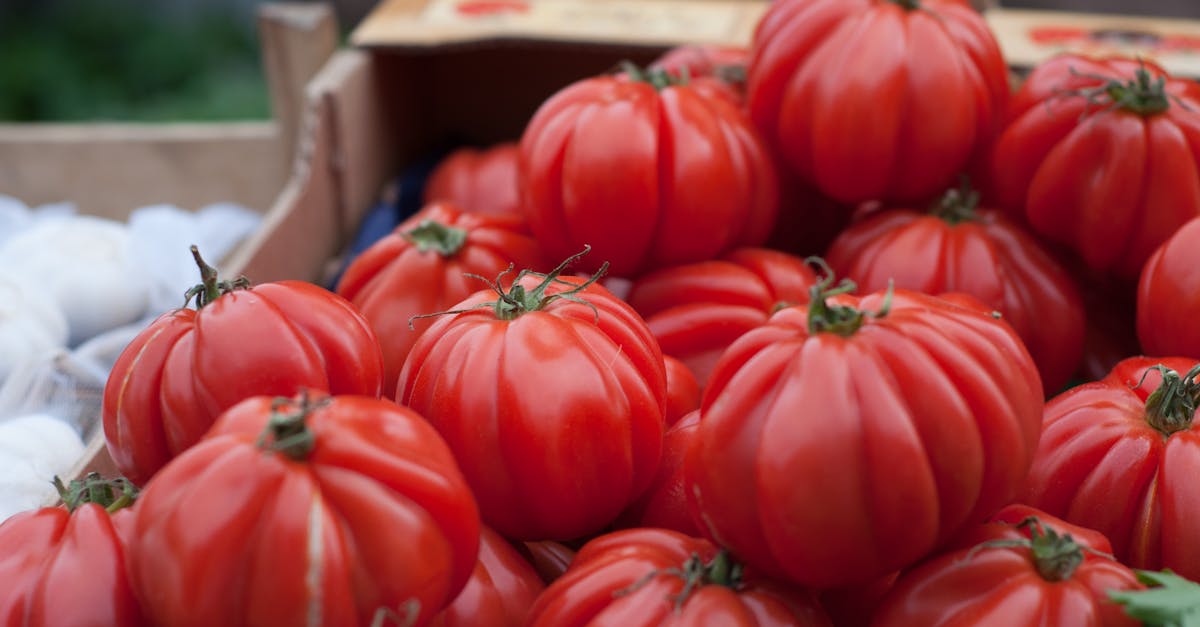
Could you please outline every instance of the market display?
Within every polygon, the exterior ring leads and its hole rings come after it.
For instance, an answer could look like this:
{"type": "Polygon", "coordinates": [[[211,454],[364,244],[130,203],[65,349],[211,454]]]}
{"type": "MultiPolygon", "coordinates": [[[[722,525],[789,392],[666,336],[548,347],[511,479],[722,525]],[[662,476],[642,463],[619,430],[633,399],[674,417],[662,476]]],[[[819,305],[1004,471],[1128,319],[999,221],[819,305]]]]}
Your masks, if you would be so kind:
{"type": "MultiPolygon", "coordinates": [[[[0,623],[14,627],[59,625],[466,626],[718,625],[1099,627],[1200,626],[1200,423],[1200,332],[1200,85],[1141,59],[1058,55],[1021,79],[1010,75],[992,32],[965,0],[777,0],[766,7],[748,47],[682,44],[643,68],[614,57],[608,72],[567,80],[529,112],[523,133],[491,145],[440,145],[426,155],[403,154],[400,189],[381,194],[322,276],[262,282],[218,274],[220,261],[259,224],[228,205],[190,212],[144,207],[122,222],[0,198],[0,623]],[[100,441],[121,478],[78,471],[87,443],[100,441]]],[[[507,3],[474,3],[475,10],[516,11],[507,3]]]]}

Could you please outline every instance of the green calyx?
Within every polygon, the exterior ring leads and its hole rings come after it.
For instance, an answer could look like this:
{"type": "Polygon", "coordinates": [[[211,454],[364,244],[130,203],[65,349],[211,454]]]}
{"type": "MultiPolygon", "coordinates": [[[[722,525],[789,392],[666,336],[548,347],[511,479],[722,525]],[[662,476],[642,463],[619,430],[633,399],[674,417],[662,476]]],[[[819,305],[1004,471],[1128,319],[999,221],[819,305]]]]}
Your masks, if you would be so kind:
{"type": "Polygon", "coordinates": [[[84,504],[91,503],[101,506],[108,512],[112,513],[133,504],[140,492],[133,483],[123,477],[106,479],[96,472],[90,472],[82,479],[76,479],[65,485],[59,477],[55,476],[52,483],[64,505],[72,512],[84,504]]]}
{"type": "Polygon", "coordinates": [[[467,231],[460,228],[448,226],[429,219],[425,219],[412,229],[406,232],[402,233],[402,237],[415,245],[420,252],[434,251],[445,257],[450,257],[457,253],[465,243],[467,238],[467,231]]]}
{"type": "Polygon", "coordinates": [[[916,10],[921,8],[920,0],[889,0],[898,5],[904,9],[909,11],[916,10]]]}
{"type": "Polygon", "coordinates": [[[965,222],[971,222],[978,219],[977,209],[979,202],[979,193],[971,187],[968,179],[964,176],[959,187],[948,190],[932,207],[930,213],[953,226],[965,222]]]}
{"type": "Polygon", "coordinates": [[[623,596],[635,592],[659,576],[673,576],[684,580],[684,585],[679,593],[668,597],[677,613],[695,591],[705,586],[718,585],[735,590],[740,590],[743,584],[744,566],[734,560],[727,550],[721,549],[708,563],[697,554],[693,552],[683,566],[653,570],[627,588],[617,591],[614,595],[623,596]]]}
{"type": "Polygon", "coordinates": [[[832,333],[845,337],[853,335],[863,324],[867,316],[882,318],[890,311],[893,289],[891,282],[879,312],[866,312],[850,306],[832,305],[826,302],[827,298],[837,295],[851,293],[856,290],[856,284],[848,279],[843,279],[835,285],[833,271],[824,260],[818,257],[809,257],[805,262],[818,268],[818,281],[810,288],[807,315],[809,334],[832,333]]]}
{"type": "Polygon", "coordinates": [[[972,558],[978,551],[989,548],[1027,548],[1030,552],[1035,569],[1044,580],[1051,582],[1060,582],[1070,579],[1085,558],[1084,552],[1098,553],[1077,543],[1070,534],[1060,534],[1052,528],[1046,527],[1035,517],[1029,517],[1014,526],[1027,529],[1030,537],[1026,539],[1009,539],[989,541],[976,546],[968,552],[966,559],[972,558]]]}
{"type": "Polygon", "coordinates": [[[232,281],[218,281],[218,270],[207,264],[201,256],[197,246],[191,245],[190,251],[200,271],[201,277],[201,283],[189,289],[185,294],[184,309],[195,297],[197,309],[200,309],[223,295],[239,289],[248,289],[250,285],[249,280],[244,277],[240,277],[232,281]]]}
{"type": "Polygon", "coordinates": [[[1168,110],[1170,106],[1170,101],[1165,89],[1165,76],[1152,77],[1148,70],[1143,66],[1136,69],[1134,79],[1126,81],[1112,80],[1105,87],[1105,91],[1115,107],[1145,116],[1160,114],[1168,110]]]}
{"type": "Polygon", "coordinates": [[[590,307],[598,318],[598,312],[592,304],[581,298],[579,294],[603,277],[610,265],[607,261],[602,264],[598,271],[582,283],[576,284],[559,278],[568,267],[591,250],[590,246],[585,246],[584,250],[567,258],[549,273],[544,274],[525,269],[519,272],[508,288],[503,285],[503,277],[513,270],[512,263],[494,281],[472,273],[464,275],[485,282],[498,296],[497,300],[484,302],[467,309],[454,310],[411,316],[409,326],[412,330],[416,319],[462,313],[490,307],[498,320],[513,320],[527,313],[542,310],[556,300],[567,300],[590,307]],[[526,276],[541,277],[541,281],[530,290],[519,283],[526,276]],[[554,283],[571,285],[570,289],[550,294],[546,293],[549,287],[554,283]]]}
{"type": "Polygon", "coordinates": [[[279,453],[294,461],[304,461],[315,447],[315,438],[307,426],[307,420],[313,412],[329,404],[332,400],[326,396],[314,401],[307,389],[296,398],[277,397],[271,403],[271,414],[267,424],[256,442],[257,447],[265,451],[279,453]]]}
{"type": "Polygon", "coordinates": [[[661,68],[648,68],[644,70],[633,63],[628,61],[623,61],[620,65],[621,69],[631,80],[648,83],[658,91],[674,86],[687,85],[690,81],[690,77],[685,69],[678,75],[661,68]]]}
{"type": "MultiPolygon", "coordinates": [[[[1159,364],[1147,369],[1146,374],[1151,370],[1157,370],[1161,375],[1161,382],[1157,389],[1148,396],[1145,405],[1145,420],[1167,438],[1174,433],[1190,429],[1200,400],[1200,385],[1195,379],[1200,373],[1200,364],[1195,365],[1182,377],[1175,371],[1159,364]]],[[[1145,378],[1145,373],[1138,384],[1139,388],[1145,378]]]]}

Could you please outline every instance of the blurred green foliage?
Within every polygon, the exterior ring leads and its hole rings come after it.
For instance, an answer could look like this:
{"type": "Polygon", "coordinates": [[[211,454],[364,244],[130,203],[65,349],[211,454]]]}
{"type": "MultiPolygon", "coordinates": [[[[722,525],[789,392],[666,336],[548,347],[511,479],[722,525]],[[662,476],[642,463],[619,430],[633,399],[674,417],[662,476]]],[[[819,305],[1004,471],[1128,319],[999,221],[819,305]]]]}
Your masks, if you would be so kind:
{"type": "Polygon", "coordinates": [[[0,43],[0,122],[121,120],[126,121],[156,121],[262,119],[270,116],[268,96],[251,12],[207,9],[168,10],[167,3],[126,0],[0,0],[0,43]]]}

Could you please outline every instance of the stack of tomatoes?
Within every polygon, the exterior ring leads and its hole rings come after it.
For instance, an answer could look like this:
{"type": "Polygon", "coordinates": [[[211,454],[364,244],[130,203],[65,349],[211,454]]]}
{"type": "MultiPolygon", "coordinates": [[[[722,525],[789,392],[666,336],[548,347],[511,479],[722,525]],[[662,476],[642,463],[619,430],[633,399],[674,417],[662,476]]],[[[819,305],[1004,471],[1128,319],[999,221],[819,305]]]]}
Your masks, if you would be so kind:
{"type": "Polygon", "coordinates": [[[166,313],[136,339],[117,363],[106,389],[104,421],[109,450],[120,471],[143,489],[90,477],[62,487],[64,506],[19,515],[0,527],[1,572],[0,613],[10,624],[203,625],[1088,625],[1185,624],[1200,612],[1200,493],[1187,482],[1200,475],[1200,330],[1200,85],[1170,76],[1149,61],[1060,56],[1035,69],[1015,91],[988,25],[962,0],[778,0],[767,10],[749,50],[683,46],[648,68],[630,67],[565,86],[534,114],[519,142],[450,157],[430,180],[428,206],[352,261],[333,293],[300,281],[252,285],[221,279],[196,251],[195,307],[166,313]]]}

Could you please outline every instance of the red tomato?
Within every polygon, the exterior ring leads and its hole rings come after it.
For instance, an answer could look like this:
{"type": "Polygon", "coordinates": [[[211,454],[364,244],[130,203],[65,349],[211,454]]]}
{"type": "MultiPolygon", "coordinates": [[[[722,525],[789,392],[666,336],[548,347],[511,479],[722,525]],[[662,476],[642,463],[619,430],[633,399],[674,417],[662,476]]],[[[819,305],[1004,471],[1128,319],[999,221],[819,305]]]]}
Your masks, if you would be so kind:
{"type": "Polygon", "coordinates": [[[701,395],[701,389],[692,372],[678,359],[664,355],[664,361],[666,380],[666,392],[667,396],[665,414],[665,425],[670,426],[679,421],[683,416],[699,407],[701,395]]]}
{"type": "Polygon", "coordinates": [[[1185,224],[1152,255],[1142,271],[1137,294],[1137,335],[1146,354],[1182,355],[1200,359],[1200,304],[1200,228],[1200,216],[1185,224]]]}
{"type": "Polygon", "coordinates": [[[461,592],[477,561],[480,527],[477,507],[449,449],[431,426],[417,413],[386,400],[356,396],[309,398],[294,400],[254,396],[224,413],[203,440],[171,462],[146,486],[137,507],[129,553],[130,576],[145,611],[155,624],[179,626],[246,625],[366,625],[378,616],[408,617],[423,625],[461,592]]]}
{"type": "Polygon", "coordinates": [[[649,489],[628,508],[619,521],[621,527],[648,527],[668,529],[689,535],[699,536],[700,532],[689,510],[684,481],[683,462],[686,451],[694,437],[700,422],[700,413],[698,409],[689,413],[669,428],[664,437],[663,456],[654,479],[649,489]]]}
{"type": "Polygon", "coordinates": [[[1170,77],[1153,63],[1118,58],[1099,60],[1063,54],[1034,69],[1012,102],[1009,123],[996,143],[990,168],[995,195],[1002,206],[1027,220],[1037,234],[1070,247],[1092,269],[1134,279],[1153,250],[1186,221],[1200,214],[1200,176],[1195,165],[1200,159],[1200,84],[1170,77]]]}
{"type": "Polygon", "coordinates": [[[862,291],[884,290],[893,280],[895,287],[935,294],[956,291],[971,294],[990,307],[999,311],[1022,339],[1038,367],[1045,390],[1059,391],[1074,373],[1082,358],[1085,324],[1082,297],[1071,276],[1035,240],[996,211],[977,207],[978,195],[967,188],[948,191],[931,212],[904,208],[887,209],[851,226],[835,240],[828,253],[827,262],[839,274],[853,279],[862,291]]]}
{"type": "Polygon", "coordinates": [[[752,119],[798,177],[832,198],[849,203],[871,200],[922,201],[948,187],[977,151],[985,147],[997,131],[1009,91],[1007,70],[998,45],[984,19],[964,0],[782,0],[772,3],[756,29],[748,72],[748,105],[752,119]]]}
{"type": "Polygon", "coordinates": [[[561,543],[553,541],[537,541],[535,542],[518,542],[515,547],[535,568],[544,583],[549,584],[561,577],[574,559],[575,551],[561,543]]]}
{"type": "Polygon", "coordinates": [[[826,277],[811,304],[782,309],[766,324],[741,336],[718,362],[703,396],[699,429],[685,459],[687,495],[704,533],[762,572],[811,587],[826,588],[871,581],[915,562],[967,524],[980,520],[1013,497],[1030,465],[1039,433],[1043,394],[1033,360],[1010,327],[984,312],[904,289],[859,298],[841,295],[827,302],[826,295],[845,292],[826,277]]]}
{"type": "Polygon", "coordinates": [[[539,267],[540,259],[537,244],[529,235],[523,219],[515,215],[486,215],[465,212],[456,205],[438,202],[426,207],[366,250],[350,264],[337,286],[337,292],[356,306],[370,323],[381,344],[385,369],[384,390],[389,397],[394,393],[399,372],[417,337],[432,324],[431,320],[412,317],[447,310],[477,290],[478,281],[466,274],[494,277],[512,263],[524,267],[539,267]]]}
{"type": "Polygon", "coordinates": [[[1200,424],[1192,423],[1200,384],[1192,380],[1198,371],[1196,359],[1135,357],[1121,361],[1105,379],[1070,389],[1047,403],[1041,440],[1021,500],[1068,521],[1102,532],[1112,543],[1116,557],[1132,567],[1150,570],[1169,568],[1190,579],[1200,580],[1200,535],[1194,532],[1195,521],[1200,517],[1200,494],[1192,484],[1200,469],[1200,424]],[[1160,385],[1164,378],[1154,366],[1160,364],[1169,369],[1169,385],[1160,385]]]}
{"type": "Polygon", "coordinates": [[[464,148],[456,150],[443,159],[429,175],[423,194],[425,203],[448,202],[459,206],[465,211],[471,213],[513,215],[520,215],[518,183],[518,146],[516,142],[505,142],[486,149],[464,148]]]}
{"type": "Polygon", "coordinates": [[[438,627],[522,627],[532,605],[545,586],[537,571],[521,554],[502,537],[487,527],[482,527],[478,560],[467,584],[451,604],[435,617],[431,624],[438,627]]]}
{"type": "Polygon", "coordinates": [[[1005,517],[968,530],[952,548],[942,552],[900,577],[875,615],[873,627],[1001,625],[1012,627],[1047,627],[1065,625],[1084,627],[1135,626],[1141,624],[1125,614],[1122,607],[1108,599],[1108,591],[1143,589],[1134,572],[1107,555],[1107,543],[1102,536],[1034,511],[1033,518],[1014,522],[1005,517]],[[1097,535],[1102,544],[1089,544],[1084,538],[1097,535]]]}
{"type": "Polygon", "coordinates": [[[545,102],[530,121],[520,143],[522,203],[535,236],[551,258],[563,258],[589,244],[596,252],[581,268],[591,271],[607,260],[615,276],[633,276],[661,267],[710,259],[738,245],[757,245],[766,240],[774,221],[778,202],[777,178],[770,155],[745,114],[723,98],[707,97],[688,86],[674,83],[665,72],[651,72],[644,81],[626,74],[590,78],[567,86],[545,102]]]}
{"type": "Polygon", "coordinates": [[[743,47],[708,44],[688,44],[673,47],[651,64],[650,69],[663,69],[678,77],[686,77],[691,86],[716,96],[728,98],[731,103],[740,106],[744,99],[747,63],[749,58],[749,50],[743,47]]]}
{"type": "Polygon", "coordinates": [[[765,249],[742,248],[728,253],[720,259],[673,267],[648,274],[635,281],[626,300],[643,316],[664,352],[680,360],[691,370],[701,387],[705,386],[714,365],[725,349],[742,334],[763,324],[774,311],[782,306],[808,302],[809,291],[815,282],[815,275],[803,260],[786,253],[765,249]]]}
{"type": "Polygon", "coordinates": [[[663,438],[666,388],[662,353],[646,325],[631,308],[597,284],[560,274],[570,259],[548,275],[523,272],[510,289],[493,284],[495,291],[479,291],[455,307],[459,312],[440,318],[418,339],[401,372],[396,399],[422,414],[440,431],[455,452],[480,505],[484,521],[507,538],[529,540],[578,538],[602,529],[648,487],[658,466],[663,438]]]}
{"type": "Polygon", "coordinates": [[[590,625],[619,625],[626,627],[672,625],[777,626],[792,625],[817,626],[832,625],[811,595],[765,580],[735,563],[729,555],[708,541],[664,529],[634,529],[615,532],[593,539],[580,550],[567,573],[547,589],[531,611],[529,627],[566,627],[590,625]]]}
{"type": "Polygon", "coordinates": [[[129,504],[133,491],[127,482],[128,493],[110,482],[90,476],[72,484],[70,492],[62,492],[64,505],[17,513],[0,524],[0,622],[7,627],[57,627],[66,625],[84,627],[132,627],[146,624],[126,575],[124,545],[111,513],[129,504]]]}
{"type": "Polygon", "coordinates": [[[120,354],[106,383],[103,398],[103,423],[108,451],[120,472],[142,485],[168,461],[201,439],[219,414],[240,401],[255,395],[291,395],[306,387],[338,394],[378,395],[382,392],[383,362],[377,338],[366,319],[344,298],[307,282],[283,281],[248,287],[242,282],[218,282],[216,270],[207,266],[192,247],[205,283],[196,287],[197,310],[185,308],[163,314],[138,335],[120,354]]]}

